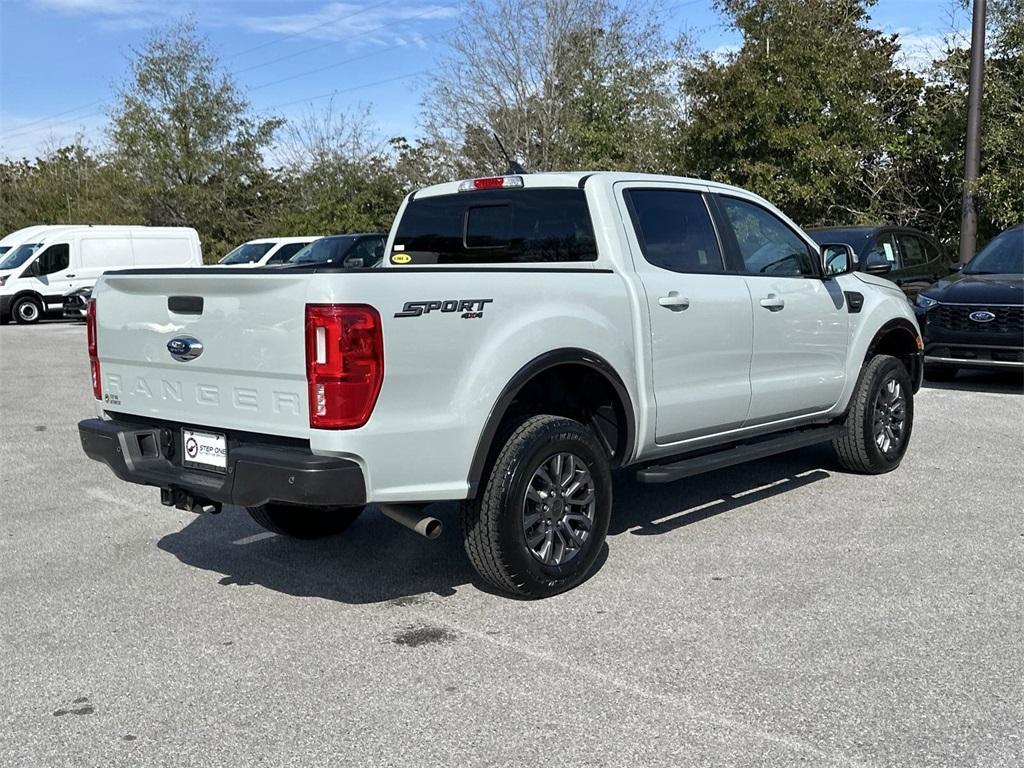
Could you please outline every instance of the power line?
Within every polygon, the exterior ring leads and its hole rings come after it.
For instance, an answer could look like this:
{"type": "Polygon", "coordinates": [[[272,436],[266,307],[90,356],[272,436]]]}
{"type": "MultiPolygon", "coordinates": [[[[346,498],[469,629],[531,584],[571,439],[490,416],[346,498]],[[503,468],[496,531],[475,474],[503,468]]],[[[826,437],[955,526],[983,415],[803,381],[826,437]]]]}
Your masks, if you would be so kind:
{"type": "Polygon", "coordinates": [[[270,106],[266,109],[273,110],[301,103],[313,101],[358,90],[377,86],[399,81],[426,74],[432,70],[425,69],[419,71],[360,85],[342,89],[336,89],[330,92],[314,96],[299,99],[270,106]]]}
{"type": "MultiPolygon", "coordinates": [[[[260,90],[268,87],[332,69],[351,63],[373,57],[402,46],[394,45],[383,48],[355,57],[301,72],[251,87],[249,90],[260,90]]],[[[419,37],[421,41],[430,40],[446,34],[452,30],[448,29],[429,35],[419,37]]]]}
{"type": "Polygon", "coordinates": [[[75,112],[103,103],[104,99],[100,99],[95,101],[73,108],[56,113],[52,115],[22,124],[17,127],[14,134],[8,138],[14,137],[30,131],[25,131],[24,129],[49,121],[55,118],[75,112]]]}
{"type": "Polygon", "coordinates": [[[357,16],[395,2],[395,0],[386,0],[373,5],[366,6],[356,11],[343,14],[294,32],[279,36],[274,39],[231,54],[224,60],[230,60],[254,51],[259,50],[282,41],[306,34],[317,29],[357,16]]]}

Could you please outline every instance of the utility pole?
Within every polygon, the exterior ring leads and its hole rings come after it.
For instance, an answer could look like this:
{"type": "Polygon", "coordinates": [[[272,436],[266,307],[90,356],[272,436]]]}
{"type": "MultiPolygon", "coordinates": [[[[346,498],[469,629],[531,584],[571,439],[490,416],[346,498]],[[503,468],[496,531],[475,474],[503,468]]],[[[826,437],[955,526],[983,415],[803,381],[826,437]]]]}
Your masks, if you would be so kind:
{"type": "Polygon", "coordinates": [[[974,0],[969,81],[965,168],[962,203],[962,216],[959,249],[959,261],[964,264],[970,261],[976,253],[977,217],[975,203],[975,188],[979,174],[980,160],[980,132],[985,38],[986,0],[974,0]]]}

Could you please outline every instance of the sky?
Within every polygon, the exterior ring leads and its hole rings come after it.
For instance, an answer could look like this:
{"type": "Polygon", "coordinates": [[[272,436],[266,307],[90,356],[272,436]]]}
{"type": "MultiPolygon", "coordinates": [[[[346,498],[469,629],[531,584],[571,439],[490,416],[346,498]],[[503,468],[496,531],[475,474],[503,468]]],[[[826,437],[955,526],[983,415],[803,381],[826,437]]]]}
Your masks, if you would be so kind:
{"type": "MultiPolygon", "coordinates": [[[[125,0],[0,0],[0,157],[31,157],[80,136],[89,144],[102,146],[107,112],[117,84],[125,80],[132,48],[140,48],[151,31],[189,14],[257,112],[297,119],[332,103],[335,110],[370,108],[380,136],[419,137],[418,115],[425,75],[445,56],[445,38],[459,21],[459,0],[125,0]]],[[[872,10],[872,20],[884,30],[900,34],[908,63],[918,68],[941,48],[944,35],[969,28],[969,19],[956,0],[879,0],[872,10]]],[[[664,0],[667,39],[689,30],[702,49],[724,51],[734,48],[740,39],[715,12],[712,0],[664,0]]]]}

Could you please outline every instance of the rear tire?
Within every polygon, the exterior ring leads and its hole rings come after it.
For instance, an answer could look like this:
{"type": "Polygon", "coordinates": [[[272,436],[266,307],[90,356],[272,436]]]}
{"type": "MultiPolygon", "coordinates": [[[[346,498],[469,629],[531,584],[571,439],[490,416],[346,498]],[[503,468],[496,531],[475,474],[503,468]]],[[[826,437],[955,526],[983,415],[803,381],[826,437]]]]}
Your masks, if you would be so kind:
{"type": "Polygon", "coordinates": [[[936,382],[947,382],[953,380],[956,376],[959,370],[956,366],[936,365],[925,365],[924,370],[924,378],[929,381],[936,382]]]}
{"type": "Polygon", "coordinates": [[[346,530],[364,510],[365,506],[337,508],[306,507],[272,503],[257,507],[246,508],[252,518],[265,529],[278,534],[298,539],[318,539],[339,534],[346,530]]]}
{"type": "Polygon", "coordinates": [[[910,378],[902,362],[892,356],[878,355],[867,362],[863,367],[851,400],[843,434],[833,439],[832,443],[840,464],[846,470],[868,474],[879,474],[891,471],[899,466],[909,443],[913,425],[913,393],[910,378]]]}
{"type": "Polygon", "coordinates": [[[43,310],[42,304],[36,299],[30,296],[25,296],[17,300],[12,307],[12,315],[17,324],[34,324],[38,322],[42,316],[43,310]]]}
{"type": "Polygon", "coordinates": [[[540,415],[529,418],[514,430],[502,447],[478,497],[462,504],[462,521],[465,549],[478,575],[492,587],[509,595],[534,599],[553,595],[578,585],[588,576],[601,552],[609,524],[612,500],[612,485],[608,457],[590,430],[577,421],[553,415],[540,415]]]}

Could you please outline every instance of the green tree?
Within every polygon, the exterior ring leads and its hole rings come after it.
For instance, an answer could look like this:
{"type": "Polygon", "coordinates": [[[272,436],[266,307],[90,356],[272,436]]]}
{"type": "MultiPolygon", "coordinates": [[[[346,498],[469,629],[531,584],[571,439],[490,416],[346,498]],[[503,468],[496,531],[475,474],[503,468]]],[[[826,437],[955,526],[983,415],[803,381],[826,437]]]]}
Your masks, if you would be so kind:
{"type": "Polygon", "coordinates": [[[904,188],[897,161],[918,99],[920,79],[894,65],[899,46],[896,35],[885,35],[869,26],[867,12],[875,0],[718,0],[717,5],[744,37],[739,50],[719,58],[707,52],[685,65],[682,82],[691,110],[679,163],[711,178],[744,186],[771,199],[801,223],[841,223],[887,219],[910,221],[918,214],[911,191],[904,188]]]}
{"type": "Polygon", "coordinates": [[[207,260],[213,260],[261,228],[270,214],[274,180],[263,164],[263,156],[282,120],[255,116],[232,79],[221,71],[207,41],[198,36],[193,20],[186,20],[151,36],[142,49],[135,52],[129,81],[120,88],[109,131],[114,163],[120,170],[128,190],[137,197],[145,224],[193,226],[200,232],[207,260]]]}
{"type": "Polygon", "coordinates": [[[141,220],[132,200],[120,196],[115,171],[79,140],[72,144],[54,149],[33,161],[21,160],[0,162],[0,232],[7,233],[26,226],[43,223],[54,224],[71,223],[122,224],[137,223],[141,220]]]}

